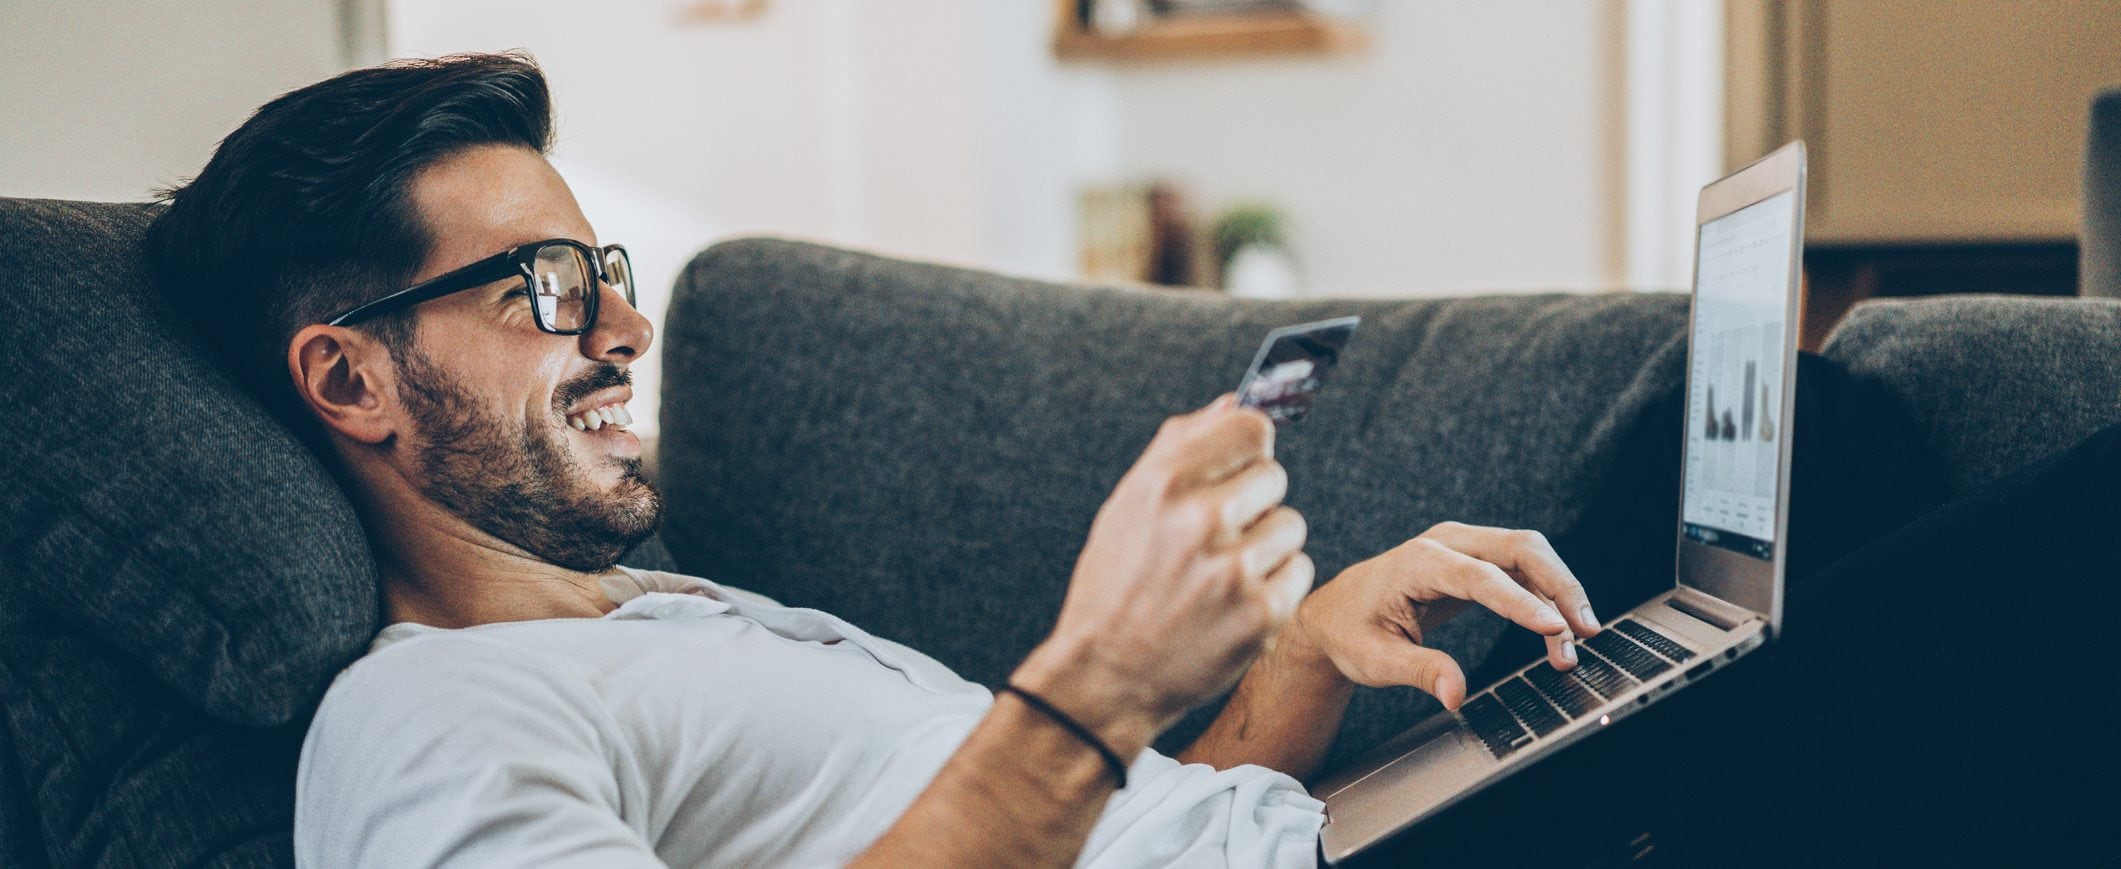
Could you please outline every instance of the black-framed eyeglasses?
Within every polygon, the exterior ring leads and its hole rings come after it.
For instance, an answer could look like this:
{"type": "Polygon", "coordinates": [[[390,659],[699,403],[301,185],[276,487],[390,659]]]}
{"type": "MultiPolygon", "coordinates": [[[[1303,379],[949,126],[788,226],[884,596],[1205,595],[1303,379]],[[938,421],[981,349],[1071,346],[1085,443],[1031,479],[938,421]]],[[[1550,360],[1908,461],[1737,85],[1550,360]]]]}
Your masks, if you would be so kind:
{"type": "Polygon", "coordinates": [[[601,295],[599,283],[611,284],[631,306],[636,302],[629,256],[622,245],[613,244],[599,249],[570,239],[554,238],[518,246],[359,306],[330,320],[326,325],[345,326],[450,294],[490,284],[514,276],[524,283],[519,291],[529,298],[536,326],[543,332],[561,335],[581,335],[595,328],[601,295]]]}

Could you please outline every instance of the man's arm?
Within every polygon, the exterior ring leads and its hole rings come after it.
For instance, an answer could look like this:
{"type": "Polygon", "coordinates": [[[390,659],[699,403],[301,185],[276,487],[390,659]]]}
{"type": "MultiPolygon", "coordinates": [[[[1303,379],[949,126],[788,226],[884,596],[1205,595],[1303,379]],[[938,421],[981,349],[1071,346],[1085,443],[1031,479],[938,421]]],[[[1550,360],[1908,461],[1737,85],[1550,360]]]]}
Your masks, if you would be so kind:
{"type": "MultiPolygon", "coordinates": [[[[1313,579],[1310,560],[1301,554],[1305,531],[1300,516],[1280,505],[1288,477],[1272,459],[1272,425],[1257,411],[1238,409],[1228,395],[1203,410],[1168,421],[1099,512],[1072,578],[1054,632],[1011,677],[1011,685],[1037,695],[1088,729],[1124,759],[1133,757],[1181,714],[1234,683],[1264,643],[1291,618],[1313,579]]],[[[864,865],[1067,865],[1073,863],[1117,782],[1098,751],[1043,713],[1006,692],[923,793],[857,862],[864,865]]]]}
{"type": "MultiPolygon", "coordinates": [[[[859,866],[954,865],[1064,866],[1072,864],[1117,783],[1104,758],[1080,738],[1013,695],[1001,693],[990,712],[922,794],[885,835],[854,863],[859,866]]],[[[1148,716],[1122,712],[1131,705],[1093,677],[1094,662],[1062,659],[1043,646],[1010,680],[1076,717],[1124,759],[1137,755],[1153,737],[1158,727],[1148,716]]]]}
{"type": "Polygon", "coordinates": [[[1580,584],[1543,537],[1534,532],[1443,523],[1389,552],[1352,567],[1307,597],[1289,628],[1246,675],[1219,717],[1178,759],[1224,768],[1245,763],[1267,766],[1307,781],[1315,776],[1336,733],[1355,684],[1411,686],[1434,695],[1449,709],[1457,708],[1467,692],[1465,673],[1446,654],[1420,645],[1423,635],[1462,611],[1467,602],[1478,603],[1547,638],[1550,660],[1558,670],[1575,667],[1574,638],[1591,636],[1601,629],[1580,584]]]}
{"type": "Polygon", "coordinates": [[[1354,690],[1354,683],[1343,676],[1316,645],[1286,630],[1249,670],[1209,728],[1177,756],[1179,761],[1225,768],[1250,763],[1281,771],[1307,783],[1322,764],[1354,690]]]}

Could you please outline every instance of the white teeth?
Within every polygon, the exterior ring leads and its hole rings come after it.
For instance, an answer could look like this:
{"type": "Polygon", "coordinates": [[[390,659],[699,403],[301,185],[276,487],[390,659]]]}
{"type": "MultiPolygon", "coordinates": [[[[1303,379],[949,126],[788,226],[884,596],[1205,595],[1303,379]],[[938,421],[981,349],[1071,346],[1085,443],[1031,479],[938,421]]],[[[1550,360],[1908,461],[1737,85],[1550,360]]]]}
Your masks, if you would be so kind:
{"type": "Polygon", "coordinates": [[[574,428],[581,431],[596,431],[606,426],[610,426],[623,430],[627,429],[633,422],[632,416],[623,405],[614,404],[591,409],[567,416],[566,421],[574,428]]]}

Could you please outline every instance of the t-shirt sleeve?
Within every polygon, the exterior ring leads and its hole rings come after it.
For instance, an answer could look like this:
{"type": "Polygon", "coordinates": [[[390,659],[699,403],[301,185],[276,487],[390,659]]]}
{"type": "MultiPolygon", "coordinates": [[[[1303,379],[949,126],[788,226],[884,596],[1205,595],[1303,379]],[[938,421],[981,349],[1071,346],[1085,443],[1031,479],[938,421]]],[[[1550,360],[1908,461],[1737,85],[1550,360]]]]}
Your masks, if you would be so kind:
{"type": "Polygon", "coordinates": [[[297,863],[305,866],[358,867],[491,866],[602,867],[661,866],[643,831],[625,821],[621,807],[641,796],[623,793],[619,766],[630,761],[614,736],[618,731],[584,678],[563,659],[546,660],[516,646],[460,635],[409,639],[356,663],[333,684],[313,721],[301,755],[294,834],[297,863]]]}

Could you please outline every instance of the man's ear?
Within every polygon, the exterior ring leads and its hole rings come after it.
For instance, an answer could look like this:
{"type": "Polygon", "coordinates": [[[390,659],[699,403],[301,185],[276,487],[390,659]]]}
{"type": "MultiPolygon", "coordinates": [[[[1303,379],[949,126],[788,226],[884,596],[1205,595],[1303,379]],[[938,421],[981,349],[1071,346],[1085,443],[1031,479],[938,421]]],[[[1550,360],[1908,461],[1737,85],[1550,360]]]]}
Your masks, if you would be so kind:
{"type": "Polygon", "coordinates": [[[387,349],[372,337],[350,328],[313,324],[300,329],[290,341],[287,363],[297,391],[325,427],[356,442],[372,445],[384,443],[396,433],[397,424],[388,399],[394,395],[395,368],[387,349]]]}

